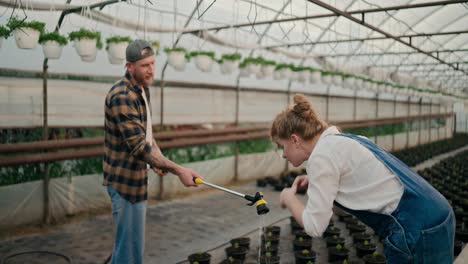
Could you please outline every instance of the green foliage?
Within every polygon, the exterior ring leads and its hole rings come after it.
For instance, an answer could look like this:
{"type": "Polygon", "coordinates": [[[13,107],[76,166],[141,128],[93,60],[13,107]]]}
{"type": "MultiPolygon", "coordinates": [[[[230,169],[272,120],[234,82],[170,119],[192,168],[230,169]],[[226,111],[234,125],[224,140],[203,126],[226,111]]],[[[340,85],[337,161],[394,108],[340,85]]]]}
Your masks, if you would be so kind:
{"type": "Polygon", "coordinates": [[[40,32],[41,34],[44,33],[45,25],[45,23],[34,20],[29,21],[23,20],[21,20],[15,17],[13,17],[7,22],[7,26],[10,30],[10,32],[18,28],[29,28],[34,29],[40,32]]]}
{"type": "Polygon", "coordinates": [[[369,245],[369,244],[368,240],[365,240],[364,243],[364,245],[369,245]]]}
{"type": "Polygon", "coordinates": [[[189,53],[190,58],[191,57],[194,57],[204,55],[209,57],[213,59],[214,61],[215,57],[215,53],[210,51],[193,51],[189,53]]]}
{"type": "Polygon", "coordinates": [[[40,43],[42,44],[46,42],[47,41],[54,41],[58,42],[61,46],[63,46],[67,45],[68,41],[66,37],[61,35],[57,32],[48,32],[50,33],[45,33],[40,35],[39,42],[40,43]]]}
{"type": "Polygon", "coordinates": [[[112,36],[114,37],[107,38],[106,41],[107,44],[113,43],[128,42],[128,43],[132,42],[132,39],[128,36],[112,36]]]}
{"type": "Polygon", "coordinates": [[[166,53],[175,52],[180,52],[187,53],[186,49],[185,49],[181,47],[176,47],[172,48],[164,48],[164,50],[166,53]]]}
{"type": "Polygon", "coordinates": [[[233,61],[240,60],[242,57],[243,56],[239,53],[232,53],[228,54],[223,54],[221,58],[221,61],[226,60],[233,61]]]}
{"type": "Polygon", "coordinates": [[[296,67],[292,64],[277,64],[275,68],[275,70],[280,70],[286,68],[293,69],[296,67]]]}
{"type": "Polygon", "coordinates": [[[97,40],[96,47],[99,49],[103,48],[102,47],[101,34],[100,32],[92,31],[82,28],[78,31],[74,31],[69,33],[69,39],[72,41],[78,41],[81,39],[95,39],[97,40]]]}
{"type": "Polygon", "coordinates": [[[262,64],[263,60],[263,58],[261,57],[248,57],[244,59],[243,63],[248,64],[262,64]]]}
{"type": "Polygon", "coordinates": [[[338,250],[342,250],[343,246],[342,248],[341,244],[337,244],[335,248],[338,250]]]}
{"type": "Polygon", "coordinates": [[[160,42],[158,41],[152,41],[150,42],[152,46],[158,49],[159,49],[160,45],[160,42]]]}
{"type": "Polygon", "coordinates": [[[7,39],[10,35],[10,30],[9,30],[5,27],[1,25],[0,26],[0,38],[4,38],[7,39]]]}
{"type": "Polygon", "coordinates": [[[272,253],[268,251],[268,252],[265,253],[265,256],[268,257],[272,257],[272,253]]]}
{"type": "Polygon", "coordinates": [[[306,249],[303,249],[302,252],[303,255],[306,255],[310,253],[310,251],[306,249]]]}

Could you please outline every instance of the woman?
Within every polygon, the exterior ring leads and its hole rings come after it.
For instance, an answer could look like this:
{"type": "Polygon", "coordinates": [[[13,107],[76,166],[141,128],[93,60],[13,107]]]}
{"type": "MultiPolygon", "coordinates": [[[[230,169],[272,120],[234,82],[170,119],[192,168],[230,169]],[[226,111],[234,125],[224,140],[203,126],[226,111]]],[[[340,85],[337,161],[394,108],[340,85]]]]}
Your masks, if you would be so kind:
{"type": "Polygon", "coordinates": [[[308,101],[303,95],[295,95],[293,107],[287,109],[276,116],[271,128],[271,138],[283,151],[282,156],[297,167],[307,160],[307,175],[297,177],[291,188],[284,189],[280,196],[280,202],[283,208],[288,208],[294,217],[304,228],[307,233],[314,237],[320,237],[327,227],[332,215],[334,206],[350,213],[369,226],[383,239],[385,253],[388,263],[435,263],[440,264],[453,262],[453,252],[455,221],[452,208],[444,197],[421,177],[399,160],[364,137],[340,133],[336,127],[330,126],[318,117],[308,101]],[[308,200],[305,206],[296,197],[296,189],[307,187],[308,200]]]}

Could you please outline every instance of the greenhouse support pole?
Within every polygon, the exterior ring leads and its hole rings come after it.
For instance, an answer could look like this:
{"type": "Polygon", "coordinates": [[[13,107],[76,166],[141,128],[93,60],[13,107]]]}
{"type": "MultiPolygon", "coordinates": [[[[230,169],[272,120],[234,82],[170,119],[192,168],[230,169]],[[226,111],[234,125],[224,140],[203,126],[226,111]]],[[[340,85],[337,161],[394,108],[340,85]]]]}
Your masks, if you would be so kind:
{"type": "MultiPolygon", "coordinates": [[[[392,148],[390,149],[395,150],[395,123],[393,123],[392,126],[392,148]]],[[[397,97],[395,94],[393,104],[393,118],[397,117],[396,116],[397,97]]]]}
{"type": "MultiPolygon", "coordinates": [[[[43,75],[42,73],[43,81],[43,131],[42,140],[47,141],[49,137],[48,132],[48,91],[47,86],[48,64],[48,60],[46,57],[43,62],[43,75]]],[[[49,181],[50,183],[49,174],[49,163],[45,161],[44,165],[43,186],[43,201],[44,205],[43,210],[43,223],[48,224],[49,222],[50,209],[49,206],[49,181]]]]}
{"type": "MultiPolygon", "coordinates": [[[[440,126],[439,124],[440,116],[437,123],[437,140],[440,140],[440,126]]],[[[439,111],[438,109],[439,116],[442,112],[442,108],[440,99],[438,100],[439,102],[439,111]]]]}
{"type": "MultiPolygon", "coordinates": [[[[421,138],[422,126],[422,122],[423,124],[422,120],[418,120],[418,145],[422,144],[421,143],[421,138]]],[[[424,98],[420,97],[419,102],[419,110],[418,112],[420,116],[422,113],[422,99],[424,98]]]]}
{"type": "Polygon", "coordinates": [[[428,141],[429,143],[432,142],[432,135],[431,137],[432,131],[432,105],[433,101],[432,103],[432,97],[430,100],[429,111],[430,109],[429,114],[429,141],[428,141]]]}
{"type": "Polygon", "coordinates": [[[325,112],[326,110],[325,114],[326,122],[329,122],[329,106],[330,90],[330,85],[331,87],[330,83],[327,87],[326,98],[326,107],[325,112]]]}
{"type": "MultiPolygon", "coordinates": [[[[407,121],[407,124],[406,133],[407,134],[406,147],[404,148],[408,148],[410,144],[409,143],[410,138],[409,135],[410,131],[412,128],[411,121],[407,121]]],[[[411,100],[411,96],[408,96],[407,103],[407,116],[409,119],[410,115],[410,110],[411,100]]]]}
{"type": "Polygon", "coordinates": [[[353,120],[356,120],[357,118],[357,88],[354,92],[353,103],[353,120]]]}
{"type": "MultiPolygon", "coordinates": [[[[162,69],[160,83],[160,126],[164,126],[164,98],[165,78],[164,80],[166,70],[168,65],[168,61],[166,60],[162,69]]],[[[164,181],[162,176],[159,176],[159,190],[156,199],[161,200],[164,198],[164,181]]],[[[199,7],[203,1],[204,0],[199,0],[196,5],[191,14],[184,25],[184,29],[189,25],[192,19],[199,7]]],[[[171,48],[175,48],[179,42],[183,34],[181,33],[180,32],[177,38],[171,48]]]]}
{"type": "MultiPolygon", "coordinates": [[[[380,93],[376,92],[375,99],[376,109],[375,114],[375,118],[377,119],[379,115],[379,94],[380,93]]],[[[374,125],[374,130],[375,144],[378,145],[378,129],[377,124],[375,127],[374,125]]]]}

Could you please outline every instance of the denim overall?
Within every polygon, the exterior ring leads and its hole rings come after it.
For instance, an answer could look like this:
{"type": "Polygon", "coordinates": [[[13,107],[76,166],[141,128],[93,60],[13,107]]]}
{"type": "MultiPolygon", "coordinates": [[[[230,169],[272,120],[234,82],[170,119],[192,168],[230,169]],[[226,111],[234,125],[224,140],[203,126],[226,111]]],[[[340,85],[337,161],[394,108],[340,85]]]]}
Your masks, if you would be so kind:
{"type": "Polygon", "coordinates": [[[402,197],[396,209],[389,215],[382,214],[361,210],[353,210],[345,207],[335,202],[338,207],[352,214],[364,223],[369,226],[383,239],[384,251],[388,263],[392,264],[419,263],[449,264],[453,263],[453,255],[455,224],[454,213],[448,201],[435,189],[419,175],[398,159],[369,140],[352,134],[335,134],[337,135],[347,137],[355,140],[368,149],[398,177],[404,188],[402,197]]]}

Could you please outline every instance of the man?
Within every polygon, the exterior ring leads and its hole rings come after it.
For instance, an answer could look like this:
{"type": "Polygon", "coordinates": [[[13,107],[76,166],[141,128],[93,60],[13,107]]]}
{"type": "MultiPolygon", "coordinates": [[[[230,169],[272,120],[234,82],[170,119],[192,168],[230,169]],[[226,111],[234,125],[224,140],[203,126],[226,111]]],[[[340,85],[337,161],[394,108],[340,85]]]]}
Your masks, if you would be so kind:
{"type": "Polygon", "coordinates": [[[112,214],[115,226],[115,239],[111,263],[143,263],[145,223],[147,200],[147,188],[148,182],[147,171],[150,166],[158,174],[162,176],[166,172],[170,172],[178,176],[181,182],[187,187],[196,185],[193,181],[193,177],[201,177],[197,173],[190,169],[181,166],[171,161],[164,156],[153,138],[152,134],[149,87],[153,83],[155,55],[149,42],[142,40],[135,40],[126,48],[126,66],[127,70],[124,77],[112,86],[106,97],[105,102],[105,150],[103,164],[104,179],[103,183],[107,188],[112,204],[112,214]]]}

